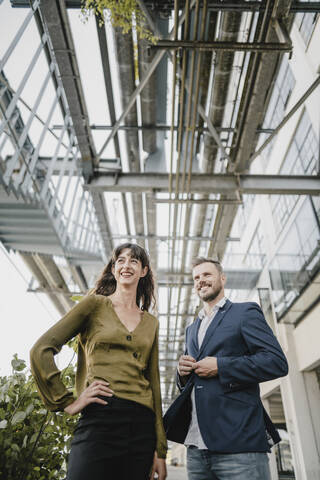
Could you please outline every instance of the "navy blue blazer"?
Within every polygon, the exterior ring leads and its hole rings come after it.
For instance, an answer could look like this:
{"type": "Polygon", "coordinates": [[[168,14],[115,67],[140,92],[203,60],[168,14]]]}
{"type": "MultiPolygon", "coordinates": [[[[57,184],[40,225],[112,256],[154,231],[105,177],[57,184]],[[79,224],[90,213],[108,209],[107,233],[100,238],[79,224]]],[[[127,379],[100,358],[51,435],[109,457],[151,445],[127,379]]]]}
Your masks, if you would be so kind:
{"type": "MultiPolygon", "coordinates": [[[[259,383],[284,376],[288,373],[288,365],[284,354],[276,338],[268,325],[258,304],[251,302],[235,303],[228,300],[219,310],[209,326],[200,349],[198,345],[198,333],[200,322],[199,317],[186,330],[186,354],[194,357],[197,361],[209,356],[217,357],[218,369],[218,376],[210,378],[202,378],[193,374],[196,407],[199,426],[204,442],[210,451],[221,453],[262,452],[270,451],[267,430],[277,442],[277,434],[270,419],[264,410],[260,397],[259,383]]],[[[183,390],[181,379],[178,374],[178,387],[183,390]]]]}

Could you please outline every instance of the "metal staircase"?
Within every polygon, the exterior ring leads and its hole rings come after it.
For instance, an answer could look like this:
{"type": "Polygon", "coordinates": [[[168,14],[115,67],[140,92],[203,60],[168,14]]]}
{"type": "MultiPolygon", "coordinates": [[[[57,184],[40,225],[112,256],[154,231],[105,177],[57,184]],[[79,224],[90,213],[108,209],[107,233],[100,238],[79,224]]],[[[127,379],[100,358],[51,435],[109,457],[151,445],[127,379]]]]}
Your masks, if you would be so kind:
{"type": "MultiPolygon", "coordinates": [[[[12,89],[5,75],[4,70],[9,54],[5,54],[0,64],[0,195],[1,199],[0,216],[0,239],[6,247],[25,252],[65,256],[67,258],[92,258],[100,261],[103,255],[103,250],[91,196],[82,189],[84,181],[80,165],[80,153],[68,106],[54,60],[49,65],[49,69],[32,108],[23,101],[22,94],[27,77],[22,79],[16,92],[12,89]],[[59,84],[47,118],[43,120],[39,117],[37,110],[52,77],[59,84]],[[55,109],[59,107],[64,115],[64,125],[58,137],[49,127],[55,109]],[[54,155],[48,159],[40,156],[41,148],[48,135],[54,137],[55,145],[54,155]],[[43,124],[37,145],[33,145],[29,135],[30,127],[35,118],[43,124]],[[19,106],[27,107],[30,115],[24,122],[19,106]],[[8,143],[14,153],[4,156],[2,152],[8,152],[8,143]]],[[[41,51],[45,49],[50,54],[48,36],[44,33],[29,68],[29,74],[34,67],[41,51]]],[[[12,51],[21,38],[27,23],[32,20],[31,11],[7,51],[12,51]]]]}

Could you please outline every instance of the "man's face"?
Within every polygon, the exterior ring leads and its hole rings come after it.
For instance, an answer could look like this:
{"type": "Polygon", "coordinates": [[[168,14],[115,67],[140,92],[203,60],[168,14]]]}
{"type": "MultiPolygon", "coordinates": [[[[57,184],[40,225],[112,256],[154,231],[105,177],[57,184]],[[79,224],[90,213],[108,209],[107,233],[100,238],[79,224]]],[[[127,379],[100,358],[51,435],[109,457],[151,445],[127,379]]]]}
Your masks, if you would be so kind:
{"type": "Polygon", "coordinates": [[[214,263],[206,262],[193,267],[193,273],[194,287],[200,299],[205,302],[211,302],[219,296],[224,297],[224,292],[225,276],[219,272],[214,263]]]}

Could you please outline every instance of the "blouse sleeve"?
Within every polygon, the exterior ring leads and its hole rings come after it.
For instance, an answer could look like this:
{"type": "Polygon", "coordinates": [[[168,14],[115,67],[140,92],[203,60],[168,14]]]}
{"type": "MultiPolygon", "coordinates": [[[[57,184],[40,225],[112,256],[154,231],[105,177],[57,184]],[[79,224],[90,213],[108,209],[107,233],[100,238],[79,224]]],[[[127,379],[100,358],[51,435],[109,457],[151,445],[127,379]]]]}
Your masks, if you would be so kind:
{"type": "Polygon", "coordinates": [[[148,369],[148,376],[150,383],[153,395],[153,399],[155,415],[156,419],[156,429],[157,443],[156,448],[157,454],[159,458],[166,458],[167,446],[167,442],[162,419],[162,413],[161,396],[160,385],[159,362],[158,345],[159,329],[158,325],[150,357],[148,369]]]}
{"type": "Polygon", "coordinates": [[[83,330],[87,318],[95,306],[95,296],[87,296],[70,310],[66,315],[45,333],[42,335],[32,348],[30,353],[31,369],[40,395],[46,407],[52,411],[61,411],[75,400],[72,392],[67,390],[60,377],[61,373],[55,364],[54,357],[61,349],[63,345],[76,335],[83,330]]]}

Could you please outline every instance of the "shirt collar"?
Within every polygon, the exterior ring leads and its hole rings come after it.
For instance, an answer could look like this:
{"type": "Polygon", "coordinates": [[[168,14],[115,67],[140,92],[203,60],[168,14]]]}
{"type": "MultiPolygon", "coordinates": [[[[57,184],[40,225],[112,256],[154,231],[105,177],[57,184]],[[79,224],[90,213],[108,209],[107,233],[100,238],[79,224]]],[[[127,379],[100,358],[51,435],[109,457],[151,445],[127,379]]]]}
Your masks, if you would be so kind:
{"type": "MultiPolygon", "coordinates": [[[[224,297],[218,302],[217,302],[211,311],[210,315],[209,315],[210,317],[218,311],[216,310],[218,310],[224,306],[228,298],[224,297]]],[[[203,307],[198,314],[198,318],[201,320],[205,317],[207,316],[205,311],[204,307],[203,307]]]]}

